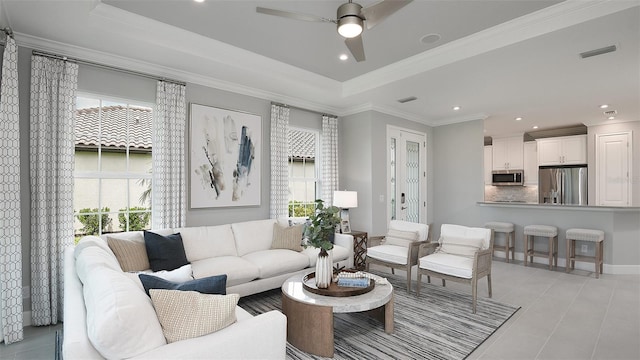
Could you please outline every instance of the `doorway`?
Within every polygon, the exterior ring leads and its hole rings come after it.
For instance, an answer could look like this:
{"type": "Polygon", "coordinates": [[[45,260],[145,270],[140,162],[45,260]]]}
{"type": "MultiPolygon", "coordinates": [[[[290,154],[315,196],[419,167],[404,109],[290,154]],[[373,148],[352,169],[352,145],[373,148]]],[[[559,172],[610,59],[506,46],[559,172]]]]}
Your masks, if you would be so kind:
{"type": "Polygon", "coordinates": [[[426,223],[427,216],[426,211],[426,134],[392,126],[387,126],[387,216],[388,220],[401,220],[418,223],[426,223]]]}

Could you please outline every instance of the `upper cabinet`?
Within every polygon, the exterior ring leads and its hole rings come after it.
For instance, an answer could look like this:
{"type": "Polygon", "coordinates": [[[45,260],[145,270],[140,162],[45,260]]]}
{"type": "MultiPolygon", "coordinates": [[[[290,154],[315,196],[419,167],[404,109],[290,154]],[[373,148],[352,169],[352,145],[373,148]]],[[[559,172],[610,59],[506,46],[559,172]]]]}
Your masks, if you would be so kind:
{"type": "Polygon", "coordinates": [[[524,185],[534,185],[538,184],[538,176],[537,153],[537,145],[535,141],[524,142],[524,157],[523,155],[524,163],[524,185]]]}
{"type": "Polygon", "coordinates": [[[510,170],[523,169],[524,166],[523,161],[523,140],[522,136],[514,136],[516,137],[494,138],[492,144],[492,166],[493,170],[510,170]]]}
{"type": "Polygon", "coordinates": [[[537,139],[538,159],[538,166],[559,165],[587,164],[587,135],[577,135],[573,136],[560,137],[537,139]]]}

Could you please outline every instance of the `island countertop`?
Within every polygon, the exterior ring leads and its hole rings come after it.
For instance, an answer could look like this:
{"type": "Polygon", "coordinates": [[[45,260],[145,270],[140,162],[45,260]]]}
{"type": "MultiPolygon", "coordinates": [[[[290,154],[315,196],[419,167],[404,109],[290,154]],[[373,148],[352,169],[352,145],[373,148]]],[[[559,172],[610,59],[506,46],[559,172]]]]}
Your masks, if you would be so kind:
{"type": "Polygon", "coordinates": [[[620,212],[635,212],[640,211],[640,207],[624,207],[604,206],[582,205],[560,204],[544,204],[528,202],[523,202],[515,201],[511,202],[507,201],[499,201],[495,202],[489,201],[476,202],[480,206],[496,207],[515,208],[525,208],[543,210],[570,210],[589,211],[620,212]]]}

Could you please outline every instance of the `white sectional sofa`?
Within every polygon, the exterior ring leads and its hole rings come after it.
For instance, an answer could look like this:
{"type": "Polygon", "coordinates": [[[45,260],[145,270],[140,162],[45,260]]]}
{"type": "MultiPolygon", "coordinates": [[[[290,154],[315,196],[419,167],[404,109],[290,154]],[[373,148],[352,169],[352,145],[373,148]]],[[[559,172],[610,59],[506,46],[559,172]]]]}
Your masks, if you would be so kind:
{"type": "MultiPolygon", "coordinates": [[[[107,244],[106,237],[87,236],[74,247],[68,248],[65,253],[63,356],[65,360],[80,359],[131,358],[139,359],[204,358],[283,359],[286,351],[286,317],[278,311],[272,311],[254,317],[236,305],[236,323],[211,334],[167,344],[152,304],[136,274],[122,272],[116,257],[107,244]]],[[[315,265],[318,249],[308,248],[299,252],[286,249],[271,249],[275,220],[260,220],[215,226],[191,227],[153,231],[163,235],[180,233],[194,279],[223,274],[227,275],[227,294],[236,293],[245,296],[280,287],[288,277],[298,273],[310,272],[315,265]]],[[[333,258],[335,265],[353,267],[353,239],[350,235],[336,234],[333,258]]],[[[118,237],[139,241],[143,237],[141,232],[117,233],[118,237]]]]}

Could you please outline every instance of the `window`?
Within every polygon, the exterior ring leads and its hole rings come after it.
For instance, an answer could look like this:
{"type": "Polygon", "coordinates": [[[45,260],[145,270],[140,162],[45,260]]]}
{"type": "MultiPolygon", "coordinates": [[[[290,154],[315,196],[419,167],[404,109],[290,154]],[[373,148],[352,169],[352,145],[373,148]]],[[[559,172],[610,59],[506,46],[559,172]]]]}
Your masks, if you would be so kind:
{"type": "Polygon", "coordinates": [[[289,147],[288,151],[289,185],[289,199],[288,214],[292,217],[306,217],[311,215],[314,211],[315,202],[319,189],[318,169],[319,163],[317,159],[319,139],[319,134],[317,131],[295,128],[289,128],[288,133],[288,137],[289,147]]]}
{"type": "Polygon", "coordinates": [[[153,105],[136,103],[130,101],[108,99],[90,95],[79,95],[77,99],[75,134],[74,212],[75,218],[74,229],[77,241],[82,235],[97,235],[134,230],[149,229],[151,216],[152,127],[153,105]]]}

